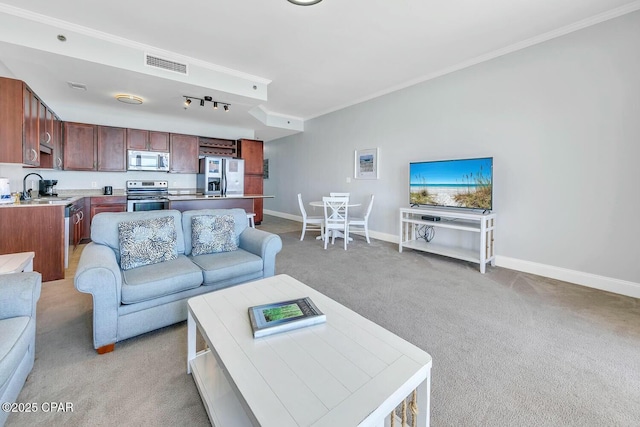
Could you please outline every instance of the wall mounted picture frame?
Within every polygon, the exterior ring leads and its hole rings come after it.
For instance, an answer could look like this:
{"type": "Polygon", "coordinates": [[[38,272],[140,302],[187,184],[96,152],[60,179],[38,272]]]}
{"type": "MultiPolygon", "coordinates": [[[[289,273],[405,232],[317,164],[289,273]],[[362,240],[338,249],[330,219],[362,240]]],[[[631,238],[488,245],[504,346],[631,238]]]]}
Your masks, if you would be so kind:
{"type": "Polygon", "coordinates": [[[263,162],[263,179],[269,179],[269,159],[264,159],[263,162]]]}
{"type": "Polygon", "coordinates": [[[354,171],[354,177],[357,179],[379,179],[379,148],[374,148],[372,149],[355,150],[354,171]]]}

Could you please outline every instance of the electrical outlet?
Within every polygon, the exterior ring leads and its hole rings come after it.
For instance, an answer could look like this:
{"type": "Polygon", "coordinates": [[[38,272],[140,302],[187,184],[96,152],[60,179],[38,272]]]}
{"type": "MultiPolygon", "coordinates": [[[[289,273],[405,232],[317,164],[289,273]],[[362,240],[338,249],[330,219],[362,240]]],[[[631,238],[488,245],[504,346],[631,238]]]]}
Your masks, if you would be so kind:
{"type": "Polygon", "coordinates": [[[346,179],[346,183],[351,183],[351,177],[347,177],[346,179]]]}
{"type": "Polygon", "coordinates": [[[97,182],[91,182],[91,187],[93,188],[97,188],[97,182]]]}

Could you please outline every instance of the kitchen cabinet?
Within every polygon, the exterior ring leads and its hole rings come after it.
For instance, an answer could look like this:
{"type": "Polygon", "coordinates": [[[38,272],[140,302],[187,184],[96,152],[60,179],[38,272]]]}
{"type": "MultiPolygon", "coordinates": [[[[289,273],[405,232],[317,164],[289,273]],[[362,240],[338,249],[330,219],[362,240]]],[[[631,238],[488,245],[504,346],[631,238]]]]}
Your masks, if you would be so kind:
{"type": "Polygon", "coordinates": [[[52,167],[58,170],[62,170],[64,162],[63,159],[63,130],[62,132],[63,123],[60,118],[55,115],[53,117],[53,142],[52,163],[52,167]]]}
{"type": "Polygon", "coordinates": [[[80,123],[64,122],[64,142],[63,146],[64,160],[64,170],[92,171],[96,169],[96,152],[95,148],[97,137],[97,129],[95,125],[80,123]]]}
{"type": "Polygon", "coordinates": [[[24,120],[23,163],[32,166],[40,166],[40,157],[39,159],[40,148],[38,130],[38,118],[40,102],[32,91],[24,84],[24,93],[23,97],[24,105],[24,120]]]}
{"type": "Polygon", "coordinates": [[[188,173],[193,174],[198,173],[198,163],[199,139],[197,136],[177,134],[170,134],[170,173],[188,173]]]}
{"type": "Polygon", "coordinates": [[[39,145],[44,145],[53,148],[53,118],[54,114],[43,102],[39,101],[38,104],[38,139],[39,145]]]}
{"type": "MultiPolygon", "coordinates": [[[[245,194],[250,195],[263,195],[263,175],[249,175],[245,173],[244,188],[245,194]]],[[[263,219],[263,198],[258,198],[253,200],[253,211],[256,215],[254,220],[256,224],[260,224],[263,219]]]]}
{"type": "MultiPolygon", "coordinates": [[[[239,151],[239,157],[245,160],[244,194],[263,194],[263,168],[264,164],[263,145],[263,141],[246,139],[242,139],[238,141],[239,151]]],[[[263,199],[254,199],[255,224],[260,224],[263,218],[263,199]]]]}
{"type": "Polygon", "coordinates": [[[30,104],[22,102],[25,94],[23,91],[24,86],[23,82],[14,79],[0,78],[0,123],[3,123],[0,127],[0,163],[23,163],[23,126],[26,120],[26,112],[24,106],[28,107],[27,111],[30,111],[30,104]]]}
{"type": "Polygon", "coordinates": [[[82,241],[86,239],[90,239],[90,232],[88,211],[90,211],[84,197],[74,202],[73,212],[70,218],[70,226],[73,229],[70,231],[71,241],[69,242],[74,251],[82,241]]]}
{"type": "Polygon", "coordinates": [[[8,78],[0,78],[0,138],[0,163],[15,163],[44,168],[53,167],[54,163],[53,159],[55,115],[37,95],[22,81],[8,78]],[[41,156],[41,150],[44,150],[45,160],[41,156]]]}
{"type": "Polygon", "coordinates": [[[90,215],[89,228],[94,216],[99,213],[106,212],[127,212],[127,201],[126,196],[106,196],[102,197],[90,197],[90,215]]]}
{"type": "Polygon", "coordinates": [[[165,132],[152,131],[136,129],[127,129],[127,149],[131,150],[146,151],[169,152],[170,148],[169,133],[165,132]]]}
{"type": "Polygon", "coordinates": [[[125,128],[120,128],[80,123],[64,122],[64,139],[63,150],[65,170],[90,171],[126,171],[126,147],[125,128]]]}
{"type": "MultiPolygon", "coordinates": [[[[61,170],[63,168],[62,135],[62,123],[58,117],[49,110],[40,108],[40,114],[44,114],[46,116],[45,125],[48,130],[44,136],[41,133],[41,138],[48,142],[41,142],[39,147],[40,151],[40,168],[49,168],[61,170]]],[[[39,123],[43,123],[42,116],[39,116],[39,123]]],[[[39,129],[43,129],[42,128],[39,124],[39,129]]]]}
{"type": "Polygon", "coordinates": [[[107,126],[97,126],[97,142],[96,146],[97,154],[97,171],[122,172],[126,172],[126,129],[107,126]]]}
{"type": "Polygon", "coordinates": [[[35,252],[33,270],[42,273],[42,281],[64,279],[64,250],[65,246],[64,217],[64,205],[43,205],[41,206],[26,206],[6,207],[0,208],[0,254],[4,254],[24,252],[35,252]]]}

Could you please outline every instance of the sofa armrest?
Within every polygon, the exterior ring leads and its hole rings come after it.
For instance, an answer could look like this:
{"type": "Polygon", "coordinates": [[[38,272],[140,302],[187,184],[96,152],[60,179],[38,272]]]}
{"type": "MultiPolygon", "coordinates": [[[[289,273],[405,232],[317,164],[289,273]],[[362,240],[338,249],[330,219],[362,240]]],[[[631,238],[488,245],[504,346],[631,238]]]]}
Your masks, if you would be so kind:
{"type": "Polygon", "coordinates": [[[0,319],[22,316],[27,316],[35,318],[37,302],[40,296],[41,288],[41,274],[37,272],[12,273],[0,276],[0,319]]]}
{"type": "Polygon", "coordinates": [[[263,262],[263,277],[269,277],[275,275],[275,258],[282,248],[282,241],[279,235],[248,227],[240,234],[239,247],[262,258],[263,262]]]}
{"type": "Polygon", "coordinates": [[[116,342],[117,333],[118,311],[121,299],[122,274],[113,250],[107,246],[91,242],[83,249],[74,278],[74,285],[78,291],[93,294],[93,323],[94,345],[96,349],[116,342]]]}

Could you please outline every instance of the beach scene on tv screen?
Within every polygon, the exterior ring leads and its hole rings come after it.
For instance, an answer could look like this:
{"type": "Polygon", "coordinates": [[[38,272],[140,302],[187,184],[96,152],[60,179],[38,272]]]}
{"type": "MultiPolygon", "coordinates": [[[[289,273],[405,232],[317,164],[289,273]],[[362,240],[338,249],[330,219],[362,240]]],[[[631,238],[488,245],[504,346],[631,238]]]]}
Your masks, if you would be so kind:
{"type": "Polygon", "coordinates": [[[492,209],[492,158],[472,159],[410,163],[410,204],[483,209],[492,209]]]}

